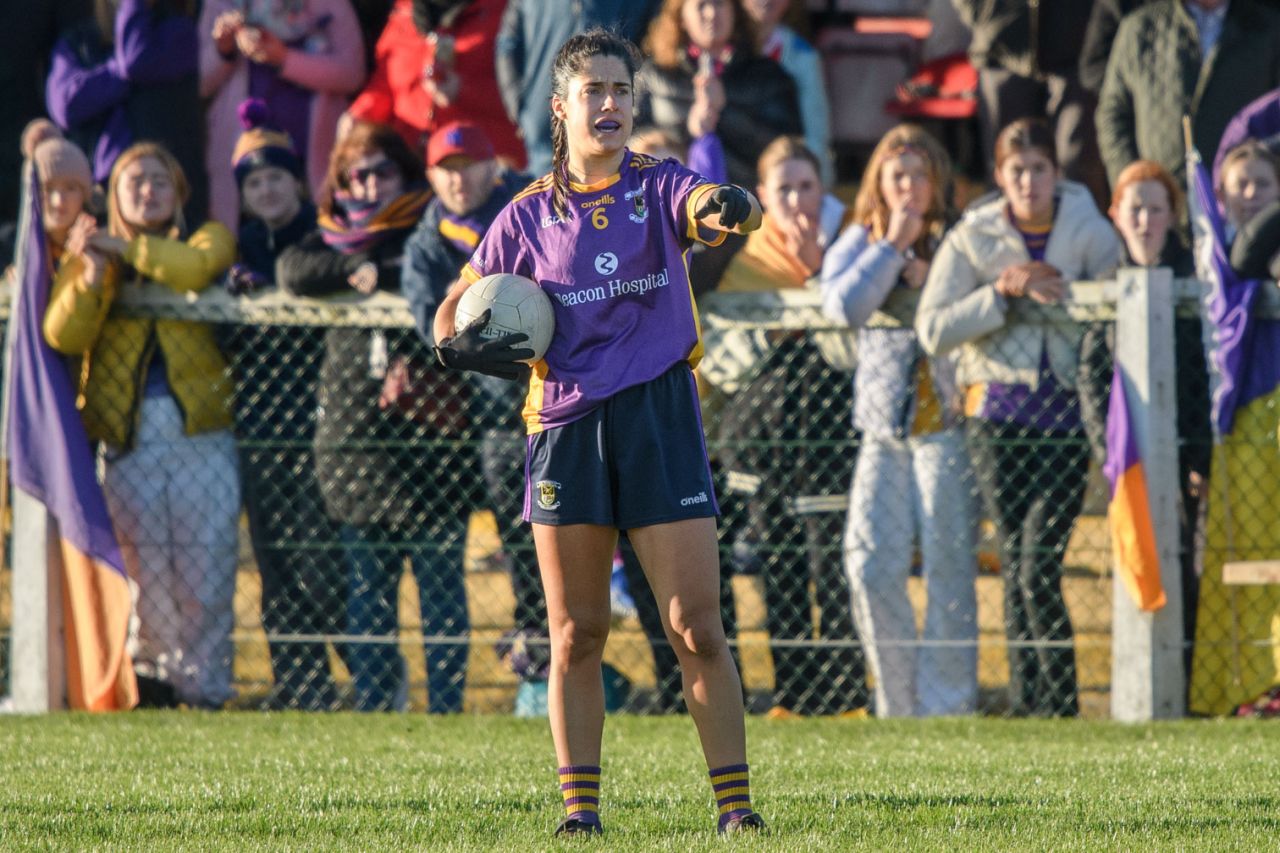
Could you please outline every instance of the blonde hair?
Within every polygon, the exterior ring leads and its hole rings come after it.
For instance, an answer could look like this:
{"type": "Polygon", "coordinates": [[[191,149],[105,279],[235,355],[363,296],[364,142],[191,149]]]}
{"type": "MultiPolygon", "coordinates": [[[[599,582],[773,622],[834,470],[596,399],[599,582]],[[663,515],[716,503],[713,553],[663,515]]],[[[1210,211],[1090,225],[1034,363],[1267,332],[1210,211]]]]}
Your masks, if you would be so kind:
{"type": "Polygon", "coordinates": [[[174,155],[159,143],[145,141],[133,144],[117,158],[109,177],[107,202],[108,210],[108,229],[110,234],[126,239],[133,239],[143,232],[126,222],[119,206],[118,183],[125,169],[139,160],[150,158],[157,160],[168,173],[176,194],[175,207],[166,237],[179,240],[186,235],[186,225],[182,208],[189,198],[190,190],[185,174],[174,155]]]}
{"type": "Polygon", "coordinates": [[[940,238],[945,229],[948,211],[946,193],[950,180],[950,161],[946,152],[935,138],[917,124],[901,124],[888,131],[874,149],[864,172],[850,217],[848,221],[865,227],[873,240],[881,239],[887,231],[891,212],[881,190],[881,174],[886,162],[900,154],[913,153],[923,159],[931,186],[930,201],[924,215],[924,229],[914,249],[919,258],[931,258],[933,243],[940,238]]]}

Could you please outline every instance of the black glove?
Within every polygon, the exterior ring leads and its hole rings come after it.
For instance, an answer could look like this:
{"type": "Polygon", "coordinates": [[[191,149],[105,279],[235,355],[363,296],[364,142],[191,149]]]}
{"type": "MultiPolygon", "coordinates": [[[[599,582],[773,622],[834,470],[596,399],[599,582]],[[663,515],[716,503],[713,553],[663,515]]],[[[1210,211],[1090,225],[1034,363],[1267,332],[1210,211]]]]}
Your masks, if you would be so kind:
{"type": "Polygon", "coordinates": [[[514,348],[513,345],[527,341],[529,336],[522,333],[508,334],[486,339],[482,334],[491,317],[491,310],[486,310],[452,337],[444,340],[433,350],[440,364],[447,368],[476,372],[509,380],[520,380],[527,376],[530,367],[521,360],[532,358],[534,354],[533,350],[526,348],[514,348]]]}
{"type": "Polygon", "coordinates": [[[244,264],[236,263],[228,270],[224,283],[226,291],[232,296],[243,296],[270,285],[269,279],[255,272],[244,264]]]}
{"type": "Polygon", "coordinates": [[[721,227],[731,229],[746,221],[753,209],[747,192],[736,185],[724,184],[718,186],[708,195],[700,208],[695,214],[695,219],[701,219],[709,215],[718,213],[721,227]]]}

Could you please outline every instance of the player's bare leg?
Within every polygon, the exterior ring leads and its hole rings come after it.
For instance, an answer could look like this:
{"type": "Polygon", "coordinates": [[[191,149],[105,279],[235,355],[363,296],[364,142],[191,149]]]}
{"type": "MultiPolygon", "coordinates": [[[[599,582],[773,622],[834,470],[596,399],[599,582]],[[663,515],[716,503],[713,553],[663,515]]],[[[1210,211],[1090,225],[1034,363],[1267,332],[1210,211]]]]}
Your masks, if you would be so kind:
{"type": "Polygon", "coordinates": [[[714,518],[697,518],[633,529],[627,532],[651,586],[662,615],[665,630],[681,664],[684,699],[697,728],[709,769],[746,763],[743,698],[740,679],[727,643],[720,612],[719,556],[714,518]]]}
{"type": "Polygon", "coordinates": [[[546,599],[551,647],[551,663],[548,684],[548,714],[559,765],[599,765],[604,714],[602,659],[610,625],[610,571],[618,534],[613,528],[593,525],[552,525],[532,524],[539,566],[546,599]]]}

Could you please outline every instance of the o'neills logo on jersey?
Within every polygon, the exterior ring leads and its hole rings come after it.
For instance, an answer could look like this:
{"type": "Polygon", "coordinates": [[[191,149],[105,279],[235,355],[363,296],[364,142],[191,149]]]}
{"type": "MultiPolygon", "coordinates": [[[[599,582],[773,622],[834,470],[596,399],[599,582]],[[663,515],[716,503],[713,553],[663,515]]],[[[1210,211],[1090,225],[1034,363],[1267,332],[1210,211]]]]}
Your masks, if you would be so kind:
{"type": "Polygon", "coordinates": [[[639,296],[651,291],[668,286],[669,282],[668,272],[664,267],[662,271],[631,280],[614,279],[604,284],[583,288],[569,292],[552,294],[563,306],[574,306],[613,299],[622,296],[639,296]]]}
{"type": "Polygon", "coordinates": [[[683,508],[696,505],[709,503],[710,500],[705,490],[696,495],[687,497],[681,499],[680,504],[683,508]]]}

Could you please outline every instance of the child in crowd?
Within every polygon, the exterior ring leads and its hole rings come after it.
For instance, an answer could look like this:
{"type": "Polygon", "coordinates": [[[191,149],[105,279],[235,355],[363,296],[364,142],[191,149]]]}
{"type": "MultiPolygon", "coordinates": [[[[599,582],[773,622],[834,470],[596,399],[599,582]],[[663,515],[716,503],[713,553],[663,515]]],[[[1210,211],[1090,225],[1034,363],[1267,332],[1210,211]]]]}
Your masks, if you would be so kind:
{"type": "MultiPolygon", "coordinates": [[[[325,516],[316,479],[312,444],[319,364],[323,354],[323,329],[312,326],[235,326],[228,345],[238,378],[235,408],[249,530],[262,583],[262,617],[275,681],[268,707],[328,710],[338,701],[324,641],[277,640],[276,635],[317,635],[345,633],[342,618],[345,582],[338,530],[325,516]],[[278,364],[292,365],[288,371],[278,370],[278,364]]],[[[240,260],[229,270],[228,287],[237,294],[274,283],[276,262],[281,253],[315,231],[318,213],[307,197],[304,164],[288,135],[274,126],[267,104],[252,98],[240,105],[239,113],[244,129],[234,148],[231,173],[239,189],[244,215],[239,228],[240,260]]]]}
{"type": "Polygon", "coordinates": [[[986,507],[997,528],[1005,593],[1006,631],[1009,640],[1011,712],[1020,715],[1075,716],[1079,711],[1071,620],[1062,593],[1063,558],[1075,519],[1082,507],[1090,452],[1083,436],[1076,387],[1081,330],[1060,307],[1068,281],[1109,277],[1120,260],[1120,240],[1083,185],[1060,179],[1053,134],[1043,121],[1025,119],[1012,122],[998,136],[995,153],[998,196],[969,210],[958,224],[948,232],[932,261],[915,318],[915,329],[924,351],[935,359],[958,350],[957,380],[963,393],[970,453],[986,507]]]}
{"type": "Polygon", "coordinates": [[[185,176],[175,157],[159,144],[143,142],[125,149],[113,167],[108,185],[108,228],[82,226],[78,263],[65,263],[59,270],[45,318],[45,338],[59,352],[83,357],[80,373],[84,420],[89,437],[102,443],[105,466],[104,490],[127,570],[139,587],[137,636],[132,641],[135,670],[156,688],[157,702],[180,701],[195,707],[218,708],[231,697],[233,611],[240,497],[225,363],[207,323],[107,315],[120,292],[153,283],[180,293],[201,291],[224,272],[234,258],[235,240],[225,227],[213,222],[189,233],[181,207],[189,195],[185,176]]]}
{"type": "Polygon", "coordinates": [[[910,325],[918,296],[947,224],[946,194],[950,161],[939,144],[917,125],[901,125],[884,136],[868,161],[850,223],[823,260],[822,281],[824,311],[829,317],[859,329],[853,422],[864,433],[851,489],[844,560],[852,589],[855,616],[876,683],[877,717],[970,714],[977,708],[975,509],[968,455],[964,445],[954,355],[927,359],[910,325]],[[928,596],[921,644],[906,586],[918,536],[928,596]],[[875,311],[885,311],[908,325],[897,327],[865,327],[875,311]]]}
{"type": "Polygon", "coordinates": [[[85,236],[94,226],[94,219],[87,211],[93,192],[91,168],[86,155],[75,145],[61,136],[56,127],[45,119],[30,124],[23,135],[24,154],[33,161],[39,178],[42,197],[42,213],[51,261],[57,266],[64,257],[78,258],[85,236]]]}

